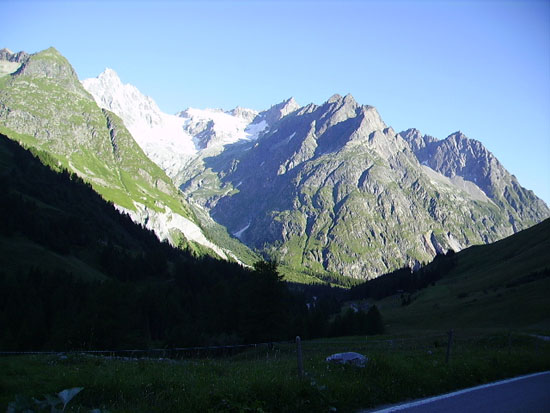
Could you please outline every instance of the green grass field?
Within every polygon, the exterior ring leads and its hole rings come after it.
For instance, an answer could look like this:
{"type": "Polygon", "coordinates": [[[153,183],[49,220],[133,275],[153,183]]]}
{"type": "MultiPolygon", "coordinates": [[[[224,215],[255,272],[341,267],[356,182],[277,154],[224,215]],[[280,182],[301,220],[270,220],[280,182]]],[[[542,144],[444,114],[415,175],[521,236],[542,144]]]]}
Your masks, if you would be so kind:
{"type": "Polygon", "coordinates": [[[448,336],[442,331],[422,336],[346,337],[335,339],[302,342],[305,376],[298,377],[295,344],[277,344],[271,349],[263,346],[228,357],[163,360],[135,359],[128,360],[88,355],[25,355],[0,358],[0,405],[6,407],[17,395],[38,398],[74,387],[85,388],[69,405],[68,411],[107,410],[111,412],[298,412],[347,412],[436,394],[522,374],[550,369],[550,343],[522,333],[496,332],[480,336],[475,331],[459,330],[455,332],[449,364],[445,362],[448,336]],[[365,368],[328,364],[324,359],[331,354],[344,351],[356,351],[370,358],[365,368]]]}
{"type": "Polygon", "coordinates": [[[548,253],[550,246],[550,219],[538,225],[492,244],[472,247],[456,254],[456,266],[437,283],[412,294],[412,304],[402,307],[399,294],[383,299],[376,303],[382,313],[390,331],[394,333],[414,330],[464,328],[515,328],[550,329],[550,301],[547,296],[550,291],[550,277],[541,273],[550,269],[550,259],[548,253]]]}

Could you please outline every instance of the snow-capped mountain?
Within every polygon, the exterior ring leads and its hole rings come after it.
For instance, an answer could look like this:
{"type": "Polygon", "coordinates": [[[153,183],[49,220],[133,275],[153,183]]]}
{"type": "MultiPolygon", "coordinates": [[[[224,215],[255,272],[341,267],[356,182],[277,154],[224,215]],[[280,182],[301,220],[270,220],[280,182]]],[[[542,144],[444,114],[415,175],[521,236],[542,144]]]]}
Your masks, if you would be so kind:
{"type": "Polygon", "coordinates": [[[258,112],[248,109],[244,109],[246,112],[237,111],[225,112],[220,109],[202,109],[189,108],[177,114],[184,120],[184,128],[186,132],[193,136],[195,144],[198,150],[222,146],[244,140],[255,140],[258,136],[267,126],[266,122],[252,123],[258,114],[258,112]]]}
{"type": "Polygon", "coordinates": [[[253,145],[239,145],[204,159],[202,167],[195,161],[182,177],[182,188],[187,197],[204,206],[216,220],[247,245],[281,262],[320,273],[324,271],[360,278],[370,278],[407,264],[415,267],[450,249],[457,251],[474,244],[492,242],[539,222],[550,214],[546,205],[523,187],[493,160],[488,168],[476,166],[484,159],[494,159],[488,151],[465,137],[460,138],[461,145],[452,144],[459,139],[453,135],[442,142],[427,136],[425,146],[441,148],[432,159],[426,159],[413,148],[422,148],[423,140],[398,134],[384,122],[374,107],[357,103],[352,96],[335,95],[320,105],[310,104],[289,113],[272,123],[253,145]],[[484,191],[482,176],[502,178],[497,191],[484,191]]]}
{"type": "MultiPolygon", "coordinates": [[[[238,107],[230,111],[224,111],[220,109],[203,109],[189,108],[174,115],[163,113],[153,99],[144,95],[132,84],[124,84],[114,70],[108,68],[97,77],[83,80],[82,85],[94,98],[99,106],[118,115],[145,153],[173,179],[201,150],[221,148],[225,145],[243,141],[254,140],[269,127],[268,121],[277,120],[276,115],[245,108],[238,107]]],[[[285,115],[290,109],[299,107],[292,99],[282,109],[285,115]]],[[[280,113],[282,108],[276,108],[280,113]]]]}
{"type": "Polygon", "coordinates": [[[94,98],[100,107],[111,111],[120,117],[136,141],[148,156],[152,160],[158,165],[172,178],[182,166],[186,164],[196,154],[197,150],[193,137],[185,131],[184,127],[186,120],[180,117],[163,113],[152,99],[144,95],[135,87],[129,84],[123,84],[114,70],[108,68],[96,78],[87,79],[81,82],[84,87],[94,98]]]}
{"type": "Polygon", "coordinates": [[[211,156],[220,153],[224,146],[240,142],[255,141],[263,133],[267,132],[270,126],[288,114],[301,107],[292,97],[262,112],[240,107],[227,111],[220,109],[205,109],[189,108],[174,115],[163,113],[152,98],[144,95],[133,85],[123,83],[115,71],[108,68],[97,77],[83,80],[82,85],[92,95],[99,106],[118,115],[147,156],[163,169],[176,183],[181,183],[180,177],[189,164],[205,155],[211,156]]]}
{"type": "Polygon", "coordinates": [[[179,167],[197,153],[192,137],[183,130],[184,119],[162,113],[156,104],[131,85],[123,85],[114,71],[108,70],[96,79],[83,82],[94,97],[84,88],[72,66],[56,49],[52,48],[30,55],[24,53],[14,54],[6,50],[0,52],[0,62],[6,70],[11,68],[5,62],[19,65],[9,73],[9,82],[0,89],[0,125],[7,136],[13,136],[30,147],[45,151],[61,166],[76,174],[91,185],[105,199],[112,202],[116,208],[127,213],[134,221],[155,232],[161,240],[167,240],[174,245],[186,245],[198,251],[204,251],[225,259],[231,257],[239,261],[234,252],[247,254],[248,250],[241,244],[224,238],[223,231],[216,231],[216,223],[204,219],[198,220],[196,208],[188,203],[166,172],[179,167]]]}
{"type": "Polygon", "coordinates": [[[520,187],[503,167],[483,168],[475,166],[484,159],[494,159],[486,149],[463,136],[451,137],[441,141],[411,130],[398,134],[384,122],[374,107],[357,103],[352,96],[335,95],[320,105],[311,104],[301,107],[292,97],[262,112],[238,107],[232,110],[189,108],[172,116],[162,113],[152,99],[145,97],[132,85],[123,85],[111,69],[96,78],[82,82],[100,105],[119,115],[148,156],[163,169],[183,192],[190,204],[203,207],[202,225],[210,215],[247,245],[285,263],[320,272],[326,271],[361,278],[368,278],[406,264],[415,265],[449,249],[458,250],[473,244],[491,242],[534,224],[550,214],[547,206],[533,194],[520,187]],[[487,190],[483,180],[496,174],[506,178],[496,191],[487,190]],[[467,160],[469,167],[460,169],[463,160],[467,160]]]}

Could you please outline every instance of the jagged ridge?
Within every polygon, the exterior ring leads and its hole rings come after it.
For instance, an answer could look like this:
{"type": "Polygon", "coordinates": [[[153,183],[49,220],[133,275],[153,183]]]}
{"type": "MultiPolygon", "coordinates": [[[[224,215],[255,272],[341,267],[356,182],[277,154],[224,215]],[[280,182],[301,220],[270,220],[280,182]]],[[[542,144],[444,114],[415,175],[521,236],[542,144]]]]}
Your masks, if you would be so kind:
{"type": "Polygon", "coordinates": [[[510,223],[516,232],[543,220],[549,215],[550,211],[544,202],[538,198],[532,191],[527,190],[520,185],[516,177],[510,174],[490,151],[485,148],[481,142],[467,137],[459,131],[452,134],[442,140],[426,135],[422,136],[418,130],[410,129],[400,134],[409,144],[420,162],[450,178],[459,177],[476,185],[494,202],[508,214],[510,223]]]}
{"type": "MultiPolygon", "coordinates": [[[[182,187],[187,194],[211,210],[212,216],[250,246],[296,267],[305,267],[315,271],[335,272],[357,277],[368,278],[406,264],[417,265],[448,249],[458,250],[469,245],[494,241],[533,224],[549,213],[542,200],[524,197],[524,205],[517,210],[536,210],[532,215],[521,214],[508,209],[466,177],[445,175],[421,163],[412,148],[417,148],[385,124],[374,107],[360,105],[350,96],[335,95],[322,105],[311,104],[293,111],[276,122],[252,145],[235,146],[204,160],[204,171],[186,176],[182,187]]],[[[423,148],[436,139],[428,137],[416,144],[423,148]]]]}
{"type": "Polygon", "coordinates": [[[113,202],[122,210],[129,213],[134,220],[154,230],[161,239],[168,239],[175,245],[182,241],[201,244],[225,258],[225,253],[205,237],[197,223],[192,210],[162,169],[149,160],[127,130],[120,118],[110,111],[99,108],[92,97],[82,86],[72,66],[57,50],[52,48],[28,56],[17,71],[0,79],[0,131],[26,145],[43,149],[54,155],[60,166],[75,172],[89,183],[106,199],[113,202]]]}
{"type": "MultiPolygon", "coordinates": [[[[47,105],[31,105],[20,112],[15,98],[10,107],[0,106],[0,116],[23,130],[23,140],[40,140],[40,144],[69,160],[68,165],[81,173],[90,175],[105,156],[108,165],[127,162],[119,153],[126,142],[133,142],[122,122],[128,126],[142,148],[184,191],[204,225],[214,225],[207,212],[248,245],[297,268],[305,267],[318,272],[335,272],[355,277],[368,278],[406,264],[417,265],[450,248],[457,250],[469,245],[494,241],[537,222],[549,215],[548,207],[531,192],[524,189],[481,144],[457,133],[440,142],[413,129],[399,134],[385,124],[374,107],[357,103],[352,96],[334,95],[322,105],[311,104],[301,107],[291,98],[262,112],[237,107],[231,111],[187,109],[176,116],[163,114],[152,100],[130,85],[124,85],[112,70],[83,83],[103,110],[101,114],[102,126],[93,132],[106,135],[105,147],[92,147],[97,157],[88,169],[78,168],[78,159],[58,145],[57,132],[68,124],[86,131],[94,118],[82,107],[71,107],[75,102],[63,102],[64,115],[83,113],[82,118],[51,125],[53,113],[33,113],[53,109],[47,105]],[[40,131],[49,131],[44,139],[40,131]]],[[[34,55],[23,62],[17,72],[0,80],[8,89],[18,76],[36,78],[38,73],[60,79],[45,88],[55,96],[60,86],[90,104],[91,98],[78,84],[75,73],[53,58],[50,66],[37,62],[34,55]]],[[[158,199],[152,197],[148,210],[137,219],[154,223],[147,211],[161,212],[158,199]]],[[[128,203],[139,214],[134,204],[143,195],[130,184],[128,203]]],[[[129,177],[119,172],[118,179],[124,186],[129,177]]],[[[129,167],[129,175],[139,176],[139,169],[129,167]]],[[[77,133],[84,148],[89,143],[77,133]]],[[[164,191],[162,195],[170,198],[170,191],[164,191]]],[[[19,82],[18,87],[25,88],[25,82],[19,82]]]]}

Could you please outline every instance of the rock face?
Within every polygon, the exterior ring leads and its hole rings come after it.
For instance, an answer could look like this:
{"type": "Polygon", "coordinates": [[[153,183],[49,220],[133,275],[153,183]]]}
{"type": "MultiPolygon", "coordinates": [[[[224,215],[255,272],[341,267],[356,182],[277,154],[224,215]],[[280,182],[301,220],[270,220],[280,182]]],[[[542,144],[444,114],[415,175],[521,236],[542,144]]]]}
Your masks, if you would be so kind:
{"type": "Polygon", "coordinates": [[[164,114],[151,98],[143,95],[138,89],[129,84],[123,84],[114,70],[107,69],[96,78],[82,80],[82,85],[92,95],[99,106],[112,112],[119,116],[145,153],[173,179],[177,182],[183,170],[189,169],[189,163],[195,161],[204,154],[220,153],[224,146],[243,141],[254,141],[265,130],[270,122],[274,122],[298,107],[293,98],[260,113],[253,110],[239,107],[227,112],[220,109],[201,109],[189,108],[174,115],[164,114]]]}
{"type": "MultiPolygon", "coordinates": [[[[25,145],[38,148],[49,153],[56,164],[74,172],[91,184],[98,193],[130,214],[136,221],[153,230],[163,239],[167,239],[174,244],[184,241],[200,244],[215,251],[226,259],[226,254],[207,239],[195,221],[191,208],[165,173],[147,157],[136,143],[118,116],[108,110],[99,108],[92,97],[82,86],[74,70],[67,60],[56,49],[51,48],[26,57],[18,70],[2,79],[0,87],[0,131],[25,145]]],[[[2,56],[12,58],[7,52],[3,51],[2,56]]]]}
{"type": "Polygon", "coordinates": [[[226,257],[231,254],[203,232],[223,234],[224,245],[243,246],[234,238],[230,238],[218,224],[225,226],[236,238],[265,255],[306,271],[370,278],[405,265],[414,267],[449,249],[458,250],[473,244],[492,242],[537,223],[550,215],[548,207],[530,191],[525,190],[484,146],[458,132],[441,141],[412,129],[399,134],[385,124],[374,107],[357,103],[352,96],[335,95],[320,105],[311,104],[301,107],[292,98],[261,112],[238,107],[230,111],[188,109],[176,115],[163,114],[154,102],[132,86],[123,84],[112,69],[80,83],[71,65],[53,48],[33,55],[15,54],[2,49],[3,74],[0,78],[0,131],[23,143],[49,152],[59,164],[73,171],[92,184],[96,190],[134,218],[176,244],[181,235],[226,257]],[[174,183],[185,193],[185,200],[174,183]]]}
{"type": "Polygon", "coordinates": [[[16,53],[11,52],[9,49],[5,48],[1,49],[0,50],[0,61],[4,61],[18,63],[22,63],[28,59],[29,55],[29,54],[23,51],[16,53]]]}
{"type": "MultiPolygon", "coordinates": [[[[335,95],[322,105],[310,105],[290,110],[268,126],[256,141],[238,143],[209,156],[203,156],[180,176],[183,192],[211,212],[213,218],[249,246],[269,256],[298,268],[306,268],[314,272],[337,273],[360,278],[369,278],[404,265],[414,266],[450,249],[458,250],[473,244],[491,242],[534,224],[550,214],[546,205],[510,178],[498,193],[517,194],[516,206],[495,196],[495,191],[488,191],[480,174],[476,180],[463,169],[451,174],[453,160],[442,148],[440,156],[422,158],[421,153],[441,141],[411,131],[407,134],[398,134],[385,124],[374,107],[359,104],[350,96],[335,95]]],[[[510,176],[485,149],[475,146],[493,168],[486,175],[510,176]]],[[[464,156],[474,175],[477,171],[465,148],[457,143],[455,164],[464,156]]],[[[456,142],[466,139],[455,137],[456,142]]]]}
{"type": "Polygon", "coordinates": [[[534,193],[521,187],[516,177],[510,174],[502,165],[494,155],[483,146],[481,142],[467,138],[462,132],[455,132],[442,141],[430,136],[422,136],[418,130],[410,129],[399,134],[408,142],[420,162],[438,172],[452,179],[460,178],[479,187],[483,192],[509,216],[509,221],[515,232],[525,227],[516,225],[517,221],[540,222],[548,216],[549,210],[543,201],[536,197],[534,193]]]}
{"type": "Polygon", "coordinates": [[[96,78],[83,80],[82,84],[87,91],[92,94],[98,106],[114,113],[122,119],[125,125],[136,141],[150,159],[163,169],[169,177],[173,178],[196,154],[197,150],[192,136],[184,130],[185,120],[173,115],[169,115],[162,112],[151,98],[143,95],[138,89],[131,85],[122,83],[115,71],[111,69],[107,69],[96,78]]]}

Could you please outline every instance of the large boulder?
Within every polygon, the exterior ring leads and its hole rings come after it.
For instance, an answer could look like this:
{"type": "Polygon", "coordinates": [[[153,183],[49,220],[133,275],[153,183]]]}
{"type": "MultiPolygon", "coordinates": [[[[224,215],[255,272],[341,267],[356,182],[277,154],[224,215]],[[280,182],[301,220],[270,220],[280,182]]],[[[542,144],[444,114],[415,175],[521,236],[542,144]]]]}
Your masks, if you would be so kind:
{"type": "Polygon", "coordinates": [[[327,357],[325,361],[332,363],[345,364],[349,364],[360,367],[364,367],[367,362],[368,362],[368,358],[365,356],[355,352],[346,352],[342,353],[337,353],[327,357]]]}

